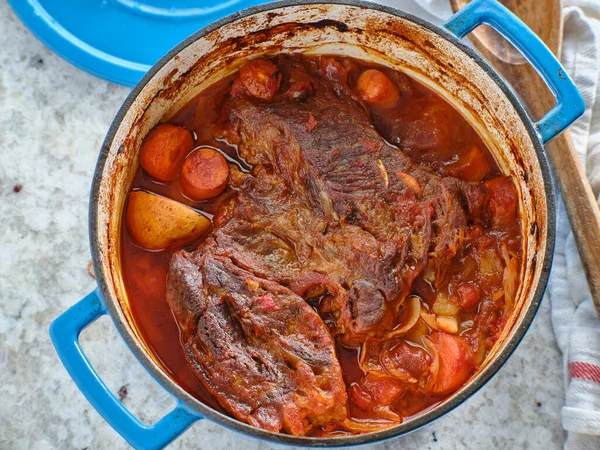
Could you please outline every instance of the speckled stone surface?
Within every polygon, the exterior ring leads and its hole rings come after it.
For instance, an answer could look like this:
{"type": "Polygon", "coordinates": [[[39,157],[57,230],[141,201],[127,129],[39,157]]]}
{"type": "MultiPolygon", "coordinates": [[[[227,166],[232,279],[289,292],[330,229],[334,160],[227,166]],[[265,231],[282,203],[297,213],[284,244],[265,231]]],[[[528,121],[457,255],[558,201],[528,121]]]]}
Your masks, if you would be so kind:
{"type": "MultiPolygon", "coordinates": [[[[88,192],[97,154],[113,116],[128,93],[128,89],[101,81],[74,68],[51,53],[22,26],[4,0],[0,0],[0,449],[121,449],[129,447],[93,409],[74,385],[59,361],[49,340],[48,328],[52,320],[93,289],[95,284],[87,269],[90,260],[87,233],[88,192]]],[[[563,399],[560,356],[550,324],[549,304],[546,299],[532,327],[517,351],[491,382],[458,409],[432,424],[405,437],[362,448],[369,449],[517,449],[524,448],[551,450],[563,447],[564,435],[558,418],[563,399]]],[[[173,407],[174,401],[158,387],[131,355],[108,319],[103,318],[83,332],[83,347],[112,392],[128,392],[122,402],[143,421],[152,422],[173,407]]],[[[247,450],[280,448],[236,434],[204,420],[196,424],[170,446],[174,449],[222,449],[243,448],[247,450]]]]}

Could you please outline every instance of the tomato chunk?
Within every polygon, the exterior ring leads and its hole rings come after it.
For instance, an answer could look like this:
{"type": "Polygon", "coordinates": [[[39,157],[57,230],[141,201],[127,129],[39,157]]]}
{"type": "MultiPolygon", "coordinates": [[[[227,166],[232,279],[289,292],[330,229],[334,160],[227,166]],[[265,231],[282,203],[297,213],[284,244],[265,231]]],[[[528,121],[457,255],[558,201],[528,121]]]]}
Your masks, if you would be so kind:
{"type": "Polygon", "coordinates": [[[432,389],[433,392],[438,394],[449,393],[459,388],[469,377],[474,367],[470,359],[470,352],[463,338],[442,332],[433,332],[430,338],[439,356],[439,368],[436,381],[432,389]]]}
{"type": "Polygon", "coordinates": [[[229,168],[226,160],[220,153],[213,149],[204,147],[195,151],[183,162],[180,174],[179,183],[182,192],[188,197],[194,200],[205,200],[216,196],[222,192],[227,186],[229,175],[229,168]]]}
{"type": "Polygon", "coordinates": [[[462,283],[457,287],[458,298],[454,297],[450,297],[452,301],[463,309],[468,309],[472,308],[478,304],[481,298],[481,291],[477,286],[470,283],[462,283]]]}
{"type": "Polygon", "coordinates": [[[253,96],[263,100],[268,100],[272,99],[280,87],[282,76],[277,67],[272,62],[265,60],[258,59],[247,62],[240,70],[239,76],[234,82],[232,89],[232,95],[238,95],[241,93],[246,92],[253,96]]]}
{"type": "Polygon", "coordinates": [[[349,389],[349,394],[352,401],[361,409],[366,410],[374,406],[380,406],[389,405],[401,395],[405,390],[401,383],[390,377],[384,377],[376,375],[372,373],[369,373],[362,378],[361,383],[353,383],[349,389]]]}
{"type": "Polygon", "coordinates": [[[490,221],[493,226],[502,226],[514,223],[517,219],[517,190],[512,180],[508,177],[498,177],[484,182],[487,200],[487,209],[490,221]]]}
{"type": "Polygon", "coordinates": [[[143,169],[151,176],[160,181],[167,182],[171,181],[176,177],[178,169],[186,155],[193,149],[193,139],[190,132],[186,129],[168,124],[160,124],[153,128],[144,139],[140,151],[140,163],[143,169]]]}
{"type": "Polygon", "coordinates": [[[400,96],[397,88],[387,76],[382,72],[376,69],[368,69],[359,76],[356,83],[356,90],[360,98],[367,103],[384,107],[393,107],[398,101],[400,96]]]}
{"type": "Polygon", "coordinates": [[[329,79],[336,80],[343,83],[347,83],[348,73],[348,69],[341,64],[336,60],[332,58],[323,57],[319,59],[319,68],[322,73],[329,79]]]}

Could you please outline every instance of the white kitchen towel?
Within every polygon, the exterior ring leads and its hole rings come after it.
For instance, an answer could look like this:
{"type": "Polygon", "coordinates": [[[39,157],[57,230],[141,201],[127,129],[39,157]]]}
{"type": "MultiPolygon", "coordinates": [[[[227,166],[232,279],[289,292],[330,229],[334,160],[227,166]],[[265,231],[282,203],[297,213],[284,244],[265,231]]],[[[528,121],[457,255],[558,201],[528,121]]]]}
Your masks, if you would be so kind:
{"type": "MultiPolygon", "coordinates": [[[[551,302],[553,324],[558,344],[563,354],[565,388],[566,392],[565,403],[561,413],[563,427],[568,433],[565,449],[600,449],[600,323],[592,301],[564,206],[558,197],[557,206],[557,231],[555,255],[548,292],[551,302]]],[[[599,99],[600,80],[600,3],[596,0],[567,0],[563,11],[564,37],[561,61],[578,86],[586,102],[586,113],[571,127],[575,145],[596,195],[600,190],[600,103],[599,99]]]]}
{"type": "MultiPolygon", "coordinates": [[[[550,298],[553,324],[558,344],[563,354],[565,390],[565,405],[561,413],[563,427],[568,432],[565,448],[569,450],[600,450],[600,321],[596,315],[568,219],[562,202],[557,192],[557,231],[554,261],[548,289],[546,295],[550,298]]],[[[574,143],[597,197],[600,189],[600,0],[564,0],[563,5],[564,38],[562,52],[562,63],[578,86],[586,102],[586,113],[571,127],[574,143]]],[[[413,12],[438,24],[451,15],[449,0],[382,0],[383,3],[413,12]],[[420,13],[419,8],[424,10],[425,14],[420,13]]]]}

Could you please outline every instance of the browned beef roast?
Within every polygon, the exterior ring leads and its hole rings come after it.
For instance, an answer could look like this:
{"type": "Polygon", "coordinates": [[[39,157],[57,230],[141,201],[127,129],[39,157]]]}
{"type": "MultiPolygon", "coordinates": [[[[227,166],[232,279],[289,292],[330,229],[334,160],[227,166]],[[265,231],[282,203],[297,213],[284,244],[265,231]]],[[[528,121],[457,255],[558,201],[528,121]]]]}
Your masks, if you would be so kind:
{"type": "Polygon", "coordinates": [[[346,393],[339,364],[336,358],[332,339],[325,325],[313,309],[301,298],[279,284],[259,278],[233,264],[229,259],[199,252],[191,254],[180,252],[173,257],[168,278],[167,300],[181,328],[184,351],[194,373],[210,393],[236,417],[258,427],[275,432],[282,430],[295,435],[304,435],[312,426],[322,424],[332,419],[343,419],[346,415],[346,393]]]}
{"type": "Polygon", "coordinates": [[[168,281],[168,300],[181,328],[187,359],[197,376],[222,405],[240,419],[269,430],[282,430],[303,435],[312,425],[345,417],[346,394],[332,339],[321,318],[301,299],[323,296],[317,309],[334,319],[331,331],[348,344],[360,343],[368,333],[379,337],[395,326],[396,312],[409,292],[415,278],[425,270],[439,280],[464,239],[467,216],[482,207],[481,187],[450,178],[441,178],[428,169],[414,165],[404,153],[386,143],[372,125],[364,108],[353,96],[343,80],[329,79],[314,67],[293,59],[279,62],[284,78],[279,92],[268,101],[234,93],[225,101],[216,133],[239,146],[240,155],[255,167],[250,175],[232,170],[231,182],[239,194],[222,207],[215,219],[215,229],[195,253],[178,252],[172,260],[168,281]],[[291,74],[301,75],[303,91],[290,81],[291,74]]]}
{"type": "Polygon", "coordinates": [[[216,232],[224,248],[233,252],[233,258],[250,270],[291,287],[300,294],[313,287],[307,280],[325,286],[336,299],[325,304],[322,312],[339,312],[337,331],[347,343],[360,341],[366,332],[385,332],[393,323],[394,314],[385,314],[386,310],[395,311],[407,295],[414,280],[425,268],[429,261],[438,281],[443,280],[448,263],[460,246],[467,223],[467,214],[480,208],[483,198],[481,187],[452,178],[441,178],[428,169],[413,164],[405,154],[387,144],[373,127],[365,110],[343,82],[329,79],[296,61],[288,61],[292,69],[283,68],[283,74],[303,72],[311,81],[310,94],[294,101],[286,92],[285,78],[280,94],[268,102],[246,96],[230,98],[224,105],[221,134],[230,141],[238,143],[241,155],[258,169],[254,176],[235,177],[241,192],[231,210],[231,223],[216,232]],[[277,238],[280,243],[272,257],[266,258],[266,244],[258,255],[255,243],[268,238],[271,243],[277,238]],[[370,311],[369,320],[355,315],[360,311],[370,311]],[[250,226],[252,231],[239,229],[250,226]]]}

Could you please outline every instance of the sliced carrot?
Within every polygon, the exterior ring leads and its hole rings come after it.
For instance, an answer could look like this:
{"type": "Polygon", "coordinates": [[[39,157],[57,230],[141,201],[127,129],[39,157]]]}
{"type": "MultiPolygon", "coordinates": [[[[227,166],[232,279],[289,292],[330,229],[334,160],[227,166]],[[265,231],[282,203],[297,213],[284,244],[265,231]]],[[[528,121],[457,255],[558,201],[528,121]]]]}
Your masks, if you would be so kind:
{"type": "Polygon", "coordinates": [[[168,124],[159,124],[152,129],[145,138],[142,144],[140,152],[140,162],[143,169],[152,177],[164,182],[172,181],[176,176],[178,169],[186,155],[193,149],[193,139],[190,132],[186,129],[168,124]]]}
{"type": "Polygon", "coordinates": [[[226,187],[229,179],[229,168],[226,159],[217,151],[211,148],[204,147],[197,150],[190,154],[183,163],[180,174],[179,181],[180,188],[184,195],[193,200],[205,200],[216,196],[222,192],[226,187]]]}
{"type": "Polygon", "coordinates": [[[238,78],[234,82],[232,89],[232,95],[238,95],[246,92],[253,96],[263,100],[271,100],[275,94],[279,89],[282,77],[277,67],[271,62],[267,60],[256,59],[250,61],[243,66],[240,70],[238,78]]]}
{"type": "Polygon", "coordinates": [[[359,76],[356,83],[356,90],[360,98],[367,103],[384,107],[392,107],[399,101],[399,92],[397,88],[389,78],[381,71],[374,69],[368,69],[359,76]]]}

